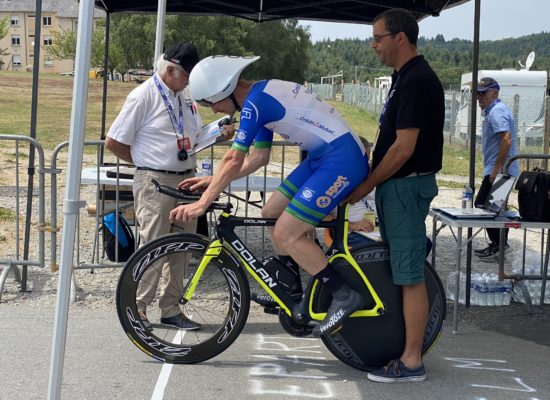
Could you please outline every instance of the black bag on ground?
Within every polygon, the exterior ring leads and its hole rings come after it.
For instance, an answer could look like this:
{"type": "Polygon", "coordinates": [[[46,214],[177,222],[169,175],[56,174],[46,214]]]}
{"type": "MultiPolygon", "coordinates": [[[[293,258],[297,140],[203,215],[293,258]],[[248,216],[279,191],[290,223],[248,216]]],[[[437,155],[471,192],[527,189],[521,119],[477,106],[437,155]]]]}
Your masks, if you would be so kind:
{"type": "Polygon", "coordinates": [[[116,250],[118,246],[118,262],[124,262],[128,260],[135,250],[135,239],[130,226],[119,211],[118,218],[114,217],[116,212],[112,212],[103,216],[103,240],[105,252],[110,261],[116,261],[116,250]],[[116,221],[118,219],[118,242],[116,235],[116,221]]]}
{"type": "Polygon", "coordinates": [[[527,221],[550,222],[550,172],[537,168],[530,171],[525,171],[521,173],[515,186],[518,191],[518,196],[519,212],[522,219],[527,221]]]}

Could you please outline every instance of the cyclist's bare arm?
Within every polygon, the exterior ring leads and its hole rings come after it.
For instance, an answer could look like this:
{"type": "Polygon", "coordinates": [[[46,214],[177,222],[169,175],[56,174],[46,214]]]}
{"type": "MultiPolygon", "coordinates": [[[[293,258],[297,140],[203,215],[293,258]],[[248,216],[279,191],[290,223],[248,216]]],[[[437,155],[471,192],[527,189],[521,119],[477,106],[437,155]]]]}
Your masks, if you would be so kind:
{"type": "Polygon", "coordinates": [[[179,206],[170,211],[169,219],[172,224],[175,221],[189,221],[195,219],[204,213],[208,207],[230,183],[235,179],[255,171],[254,167],[259,168],[260,162],[265,158],[261,156],[266,150],[269,156],[269,150],[265,149],[261,149],[258,156],[255,156],[253,151],[251,157],[252,162],[248,161],[245,165],[246,153],[231,148],[223,157],[216,173],[212,178],[210,183],[205,191],[197,202],[179,206]]]}
{"type": "MultiPolygon", "coordinates": [[[[257,149],[253,148],[244,159],[244,160],[239,171],[233,180],[246,176],[254,172],[260,168],[268,164],[271,150],[269,149],[257,149]]],[[[213,179],[212,175],[207,177],[197,177],[185,179],[177,186],[180,188],[195,190],[202,190],[209,186],[213,179]]],[[[224,165],[226,157],[224,157],[216,174],[217,175],[224,165]]],[[[231,149],[231,151],[241,152],[237,150],[231,149]]]]}

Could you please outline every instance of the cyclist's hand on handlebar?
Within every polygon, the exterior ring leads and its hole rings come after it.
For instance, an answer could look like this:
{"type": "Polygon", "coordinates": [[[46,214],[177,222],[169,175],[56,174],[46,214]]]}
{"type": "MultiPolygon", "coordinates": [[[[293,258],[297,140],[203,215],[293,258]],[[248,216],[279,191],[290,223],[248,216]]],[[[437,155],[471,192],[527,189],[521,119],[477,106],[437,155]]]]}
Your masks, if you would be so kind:
{"type": "Polygon", "coordinates": [[[179,189],[186,189],[196,191],[204,191],[208,186],[212,180],[212,176],[203,176],[199,177],[195,177],[186,179],[179,183],[178,186],[179,189]]]}
{"type": "Polygon", "coordinates": [[[177,207],[170,211],[169,217],[170,223],[179,222],[188,222],[197,218],[201,215],[205,213],[206,209],[197,203],[197,202],[189,204],[181,205],[177,207]]]}

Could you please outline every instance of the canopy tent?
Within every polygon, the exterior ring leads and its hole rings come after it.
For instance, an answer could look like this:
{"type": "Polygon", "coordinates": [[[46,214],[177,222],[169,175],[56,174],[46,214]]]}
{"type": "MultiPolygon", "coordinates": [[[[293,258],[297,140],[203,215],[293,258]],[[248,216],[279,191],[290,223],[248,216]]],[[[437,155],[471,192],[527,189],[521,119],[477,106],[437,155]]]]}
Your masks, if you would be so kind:
{"type": "MultiPolygon", "coordinates": [[[[170,14],[209,15],[221,15],[238,17],[259,22],[289,18],[295,18],[337,22],[360,23],[371,23],[374,17],[386,9],[400,7],[411,11],[418,20],[430,16],[438,16],[441,10],[467,2],[469,0],[385,0],[348,1],[334,0],[244,0],[239,1],[229,0],[166,0],[166,12],[170,14]]],[[[123,12],[140,13],[138,12],[151,13],[157,12],[158,6],[156,0],[95,0],[96,6],[103,9],[108,13],[123,12]]]]}
{"type": "MultiPolygon", "coordinates": [[[[431,16],[437,16],[444,9],[465,3],[470,0],[365,0],[349,1],[327,0],[245,0],[239,2],[219,0],[80,0],[77,48],[70,129],[69,150],[66,190],[63,205],[64,220],[63,224],[58,289],[55,311],[52,351],[48,389],[48,399],[59,399],[61,395],[61,387],[67,327],[70,285],[77,218],[82,203],[79,199],[81,170],[83,151],[85,120],[88,92],[88,73],[90,62],[93,13],[94,5],[106,11],[108,16],[116,12],[149,13],[158,12],[156,49],[154,54],[159,55],[162,42],[162,26],[165,13],[189,15],[218,15],[233,16],[261,22],[287,18],[295,18],[337,22],[371,23],[376,15],[388,8],[398,7],[410,10],[418,20],[431,16]]],[[[480,0],[475,0],[474,49],[472,81],[477,81],[480,0]]],[[[472,102],[474,112],[472,112],[471,149],[475,150],[475,96],[472,102]]],[[[470,186],[473,187],[474,173],[474,151],[471,151],[470,164],[470,186]]]]}

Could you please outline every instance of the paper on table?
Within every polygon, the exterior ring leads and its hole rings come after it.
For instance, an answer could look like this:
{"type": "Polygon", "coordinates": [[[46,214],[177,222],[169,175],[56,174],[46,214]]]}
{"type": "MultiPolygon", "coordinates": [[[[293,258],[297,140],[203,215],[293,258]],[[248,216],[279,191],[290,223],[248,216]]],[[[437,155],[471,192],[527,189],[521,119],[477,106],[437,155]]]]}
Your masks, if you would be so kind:
{"type": "Polygon", "coordinates": [[[221,118],[212,122],[209,124],[202,127],[201,131],[197,137],[197,141],[193,149],[188,152],[189,155],[192,155],[202,150],[211,146],[217,142],[222,141],[224,138],[222,134],[222,131],[219,125],[219,122],[226,118],[231,117],[228,115],[226,115],[221,118]]]}

